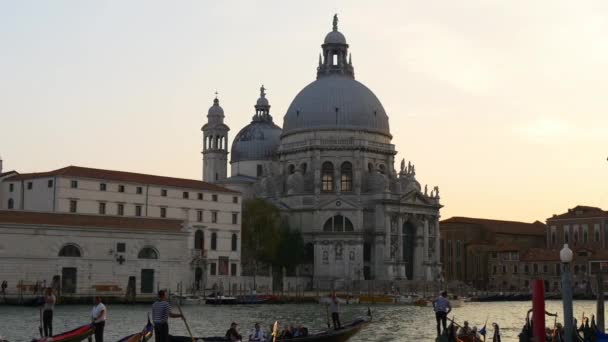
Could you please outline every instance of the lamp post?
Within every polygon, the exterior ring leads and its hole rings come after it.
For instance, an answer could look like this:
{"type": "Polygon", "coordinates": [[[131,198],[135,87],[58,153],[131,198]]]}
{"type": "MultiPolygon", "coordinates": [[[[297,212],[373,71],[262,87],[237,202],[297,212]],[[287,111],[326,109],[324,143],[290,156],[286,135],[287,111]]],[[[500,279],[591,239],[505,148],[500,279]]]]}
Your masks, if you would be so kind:
{"type": "Polygon", "coordinates": [[[570,265],[573,259],[573,252],[568,246],[568,244],[564,244],[564,246],[560,252],[560,258],[563,266],[561,279],[562,285],[562,297],[564,317],[564,334],[565,332],[564,340],[567,342],[572,342],[573,335],[574,331],[573,326],[573,311],[572,276],[570,270],[570,265]]]}

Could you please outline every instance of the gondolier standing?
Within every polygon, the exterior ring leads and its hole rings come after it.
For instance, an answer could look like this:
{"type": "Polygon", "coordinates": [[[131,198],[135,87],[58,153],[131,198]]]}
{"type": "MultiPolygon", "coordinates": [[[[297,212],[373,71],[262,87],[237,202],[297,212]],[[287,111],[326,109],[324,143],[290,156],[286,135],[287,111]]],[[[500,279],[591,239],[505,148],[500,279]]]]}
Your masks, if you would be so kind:
{"type": "Polygon", "coordinates": [[[437,299],[433,301],[433,307],[436,315],[437,329],[437,335],[440,336],[441,334],[441,328],[440,324],[443,325],[443,330],[447,330],[447,316],[451,311],[451,305],[447,297],[447,292],[443,291],[437,299]]]}
{"type": "Polygon", "coordinates": [[[332,296],[331,301],[329,305],[334,329],[340,329],[341,325],[339,317],[339,303],[337,297],[335,293],[333,293],[332,296]]]}
{"type": "Polygon", "coordinates": [[[91,316],[92,322],[95,327],[95,342],[103,342],[103,333],[105,325],[107,314],[107,310],[105,306],[102,302],[101,297],[95,296],[95,305],[91,312],[91,316]]]}
{"type": "Polygon", "coordinates": [[[52,326],[53,314],[54,306],[56,302],[56,298],[53,292],[52,288],[46,288],[45,292],[42,317],[43,319],[43,324],[44,336],[47,337],[53,336],[52,331],[52,326]]]}
{"type": "Polygon", "coordinates": [[[167,301],[165,289],[158,292],[158,299],[153,303],[152,308],[152,315],[154,326],[154,334],[156,342],[169,342],[169,335],[168,318],[178,318],[183,316],[179,314],[172,313],[170,305],[167,301]]]}

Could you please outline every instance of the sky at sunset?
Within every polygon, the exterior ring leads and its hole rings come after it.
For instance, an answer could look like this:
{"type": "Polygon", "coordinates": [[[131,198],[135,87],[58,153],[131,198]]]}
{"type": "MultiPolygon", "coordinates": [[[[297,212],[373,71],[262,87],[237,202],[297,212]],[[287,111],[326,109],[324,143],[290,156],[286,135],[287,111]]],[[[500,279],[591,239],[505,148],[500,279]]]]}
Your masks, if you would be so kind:
{"type": "Polygon", "coordinates": [[[5,168],[25,172],[46,171],[68,165],[76,165],[201,179],[202,126],[217,89],[230,131],[230,141],[251,119],[261,83],[265,85],[275,122],[282,126],[283,116],[294,96],[316,77],[316,67],[321,44],[337,11],[340,28],[350,46],[356,79],[368,86],[380,99],[388,113],[398,159],[414,162],[420,184],[439,185],[443,206],[441,217],[464,216],[529,221],[542,220],[580,204],[608,208],[608,94],[608,1],[493,1],[489,0],[427,1],[70,1],[0,1],[0,152],[5,168]]]}

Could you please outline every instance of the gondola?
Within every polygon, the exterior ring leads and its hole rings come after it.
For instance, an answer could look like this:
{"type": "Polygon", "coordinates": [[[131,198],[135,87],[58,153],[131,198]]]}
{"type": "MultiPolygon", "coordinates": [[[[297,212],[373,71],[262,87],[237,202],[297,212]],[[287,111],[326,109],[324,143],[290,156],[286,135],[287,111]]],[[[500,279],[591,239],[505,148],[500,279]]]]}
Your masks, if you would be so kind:
{"type": "Polygon", "coordinates": [[[155,329],[149,319],[146,325],[143,330],[139,332],[125,337],[119,340],[118,342],[142,342],[146,341],[152,337],[154,330],[155,329]]]}
{"type": "Polygon", "coordinates": [[[94,324],[88,324],[83,326],[82,326],[67,332],[62,333],[51,337],[46,337],[39,339],[33,339],[32,342],[77,342],[85,340],[89,336],[93,335],[94,331],[94,324]]]}
{"type": "MultiPolygon", "coordinates": [[[[297,337],[285,339],[277,338],[276,341],[310,342],[343,342],[348,340],[360,331],[371,322],[371,318],[366,320],[362,319],[358,319],[345,325],[340,329],[335,330],[333,329],[328,329],[318,333],[315,333],[305,337],[297,337]]],[[[228,338],[222,337],[203,337],[199,338],[194,338],[194,342],[230,341],[228,338]]],[[[192,338],[187,336],[170,336],[170,342],[192,342],[192,338]]]]}

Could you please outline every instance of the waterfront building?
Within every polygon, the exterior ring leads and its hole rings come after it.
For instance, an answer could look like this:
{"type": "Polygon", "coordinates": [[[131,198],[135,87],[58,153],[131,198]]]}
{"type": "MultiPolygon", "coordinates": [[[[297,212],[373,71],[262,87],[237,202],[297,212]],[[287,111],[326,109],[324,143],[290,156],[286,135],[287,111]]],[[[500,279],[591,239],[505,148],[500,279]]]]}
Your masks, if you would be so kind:
{"type": "Polygon", "coordinates": [[[202,290],[203,283],[212,286],[226,287],[230,284],[237,284],[237,278],[241,273],[241,193],[221,186],[201,181],[128,172],[69,166],[48,172],[19,174],[15,173],[0,179],[0,209],[5,210],[86,215],[102,219],[106,217],[127,218],[153,218],[161,220],[178,220],[184,223],[184,227],[186,243],[180,251],[188,260],[189,280],[183,289],[202,290]]]}
{"type": "Polygon", "coordinates": [[[439,212],[441,207],[438,187],[422,187],[418,181],[415,166],[402,160],[399,171],[395,170],[395,150],[387,112],[380,101],[370,89],[355,79],[354,67],[346,38],[338,29],[338,18],[334,16],[332,30],[325,36],[316,69],[316,79],[297,94],[285,112],[282,128],[274,123],[265,89],[261,88],[251,123],[241,129],[234,139],[230,153],[231,174],[227,177],[225,158],[228,146],[223,143],[228,129],[223,122],[224,112],[216,98],[207,115],[208,121],[203,128],[204,145],[203,149],[204,179],[241,191],[245,196],[265,198],[275,204],[291,227],[302,231],[308,255],[314,255],[314,262],[301,270],[320,287],[339,286],[341,281],[362,280],[404,280],[433,281],[438,279],[441,271],[439,260],[439,212]]]}
{"type": "Polygon", "coordinates": [[[494,264],[499,263],[497,267],[502,271],[502,261],[517,263],[519,256],[518,250],[543,246],[546,227],[543,223],[536,221],[532,223],[464,217],[452,217],[441,222],[441,258],[444,269],[445,280],[449,282],[460,282],[478,289],[488,289],[493,286],[493,281],[501,282],[502,280],[494,277],[494,264]]]}
{"type": "Polygon", "coordinates": [[[175,290],[178,283],[189,284],[189,257],[187,245],[189,232],[183,220],[153,218],[35,212],[11,210],[0,210],[0,281],[7,281],[7,292],[10,298],[40,294],[44,286],[52,287],[63,297],[73,296],[77,297],[97,295],[134,298],[139,297],[153,297],[159,288],[169,288],[175,290]]]}
{"type": "Polygon", "coordinates": [[[544,279],[547,292],[560,292],[561,263],[559,253],[566,242],[575,254],[572,264],[573,282],[575,293],[590,293],[595,284],[595,274],[600,268],[600,264],[608,265],[608,253],[605,248],[608,237],[608,212],[596,207],[583,206],[579,205],[562,214],[554,215],[547,219],[544,237],[544,244],[538,248],[513,248],[509,251],[498,251],[490,264],[491,279],[490,286],[495,289],[502,290],[514,290],[527,291],[532,279],[544,279]]]}

